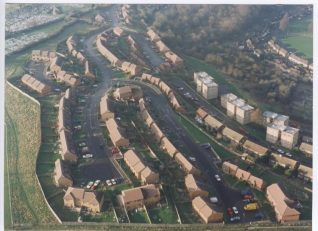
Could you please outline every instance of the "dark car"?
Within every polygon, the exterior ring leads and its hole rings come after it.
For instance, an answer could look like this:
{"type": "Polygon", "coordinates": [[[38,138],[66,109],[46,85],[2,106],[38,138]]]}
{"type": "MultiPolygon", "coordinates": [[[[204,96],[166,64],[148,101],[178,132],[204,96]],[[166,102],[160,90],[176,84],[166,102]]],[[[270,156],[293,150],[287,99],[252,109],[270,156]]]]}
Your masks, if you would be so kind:
{"type": "Polygon", "coordinates": [[[264,218],[264,215],[260,212],[259,212],[255,214],[254,218],[258,220],[260,220],[264,218]]]}

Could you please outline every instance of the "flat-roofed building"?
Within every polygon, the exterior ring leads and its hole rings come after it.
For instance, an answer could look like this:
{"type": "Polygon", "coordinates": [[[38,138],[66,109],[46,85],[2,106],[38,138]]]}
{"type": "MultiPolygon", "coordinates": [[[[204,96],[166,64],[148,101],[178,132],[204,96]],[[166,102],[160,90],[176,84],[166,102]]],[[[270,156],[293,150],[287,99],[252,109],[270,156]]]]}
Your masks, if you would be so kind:
{"type": "Polygon", "coordinates": [[[286,196],[278,184],[273,184],[269,186],[268,186],[266,190],[266,196],[271,205],[274,207],[275,212],[277,221],[280,223],[290,222],[294,221],[298,221],[300,216],[300,212],[299,212],[295,209],[290,207],[287,203],[289,203],[290,199],[286,196]]]}
{"type": "Polygon", "coordinates": [[[142,186],[130,189],[124,190],[120,193],[122,194],[118,196],[118,200],[119,204],[123,206],[128,210],[139,208],[143,207],[144,205],[148,206],[153,205],[159,202],[160,200],[160,190],[154,184],[150,184],[148,185],[142,186]]]}
{"type": "Polygon", "coordinates": [[[181,166],[183,170],[187,173],[196,175],[199,174],[199,170],[192,165],[184,156],[184,155],[179,152],[176,153],[174,158],[177,163],[181,166]]]}
{"type": "Polygon", "coordinates": [[[78,158],[78,157],[76,154],[76,150],[73,142],[71,133],[63,129],[64,130],[59,131],[60,142],[62,159],[68,161],[72,162],[76,162],[78,158]]]}
{"type": "Polygon", "coordinates": [[[111,139],[114,146],[121,147],[128,147],[129,145],[129,140],[123,137],[123,136],[121,133],[120,129],[115,120],[116,119],[111,118],[107,120],[106,121],[106,126],[109,133],[110,139],[111,139]]]}
{"type": "Polygon", "coordinates": [[[222,131],[222,135],[228,139],[229,139],[235,143],[238,144],[241,142],[244,137],[244,136],[227,127],[225,127],[222,131]]]}
{"type": "Polygon", "coordinates": [[[192,200],[192,206],[193,208],[196,212],[207,225],[207,223],[216,222],[221,222],[223,219],[223,214],[220,209],[218,209],[214,206],[208,203],[199,196],[192,200]]]}
{"type": "Polygon", "coordinates": [[[71,176],[69,166],[62,160],[61,159],[57,159],[55,162],[54,177],[55,184],[59,187],[65,187],[65,188],[69,187],[73,185],[73,181],[71,176]]]}
{"type": "Polygon", "coordinates": [[[238,166],[226,161],[224,161],[222,165],[222,168],[223,172],[224,172],[233,176],[236,176],[236,173],[239,168],[238,167],[238,166]]]}
{"type": "Polygon", "coordinates": [[[313,178],[313,173],[312,168],[308,167],[304,165],[300,165],[298,169],[298,178],[304,179],[304,180],[312,182],[313,178]]]}
{"type": "Polygon", "coordinates": [[[269,124],[268,126],[267,124],[266,135],[266,141],[271,142],[269,143],[274,143],[274,144],[278,142],[280,139],[281,134],[281,130],[284,130],[285,128],[285,126],[281,126],[274,124],[269,124]]]}
{"type": "Polygon", "coordinates": [[[241,107],[237,107],[236,110],[236,121],[240,122],[239,123],[244,125],[249,123],[252,122],[253,116],[252,116],[255,110],[255,108],[247,104],[245,104],[245,105],[241,107]]]}
{"type": "Polygon", "coordinates": [[[159,181],[159,174],[153,171],[148,167],[147,167],[133,150],[129,150],[125,153],[124,154],[124,160],[127,165],[134,174],[138,180],[141,180],[143,184],[144,183],[150,184],[153,183],[158,183],[159,181]]]}
{"type": "Polygon", "coordinates": [[[65,207],[74,208],[80,208],[84,207],[91,211],[95,213],[101,212],[101,210],[104,200],[104,195],[100,192],[87,192],[83,189],[81,188],[69,187],[66,192],[63,198],[65,207]]]}
{"type": "Polygon", "coordinates": [[[151,40],[151,41],[156,42],[160,40],[160,38],[152,29],[148,29],[147,34],[151,40]]]}
{"type": "Polygon", "coordinates": [[[128,99],[132,98],[132,90],[130,86],[124,86],[122,87],[116,88],[116,89],[113,94],[116,99],[124,100],[128,100],[128,99]]]}
{"type": "Polygon", "coordinates": [[[296,169],[295,168],[297,167],[298,163],[297,161],[292,159],[279,154],[273,153],[272,153],[270,158],[270,162],[273,164],[277,164],[284,168],[296,169]]]}
{"type": "Polygon", "coordinates": [[[160,142],[162,148],[173,158],[174,156],[178,151],[175,147],[170,141],[167,137],[163,137],[161,140],[161,144],[160,142]]]}
{"type": "Polygon", "coordinates": [[[237,96],[231,93],[229,93],[221,95],[221,104],[223,108],[227,108],[227,102],[231,102],[239,97],[237,97],[237,96]]]}
{"type": "Polygon", "coordinates": [[[196,72],[198,73],[194,73],[194,78],[197,88],[196,88],[198,93],[199,92],[204,98],[209,99],[213,99],[218,97],[218,84],[215,82],[213,77],[209,75],[205,72],[196,72]]]}
{"type": "Polygon", "coordinates": [[[235,175],[237,179],[244,181],[245,181],[247,182],[251,175],[251,173],[242,169],[238,168],[237,172],[236,170],[236,175],[235,175]]]}
{"type": "Polygon", "coordinates": [[[274,120],[278,115],[277,113],[269,111],[265,111],[265,113],[264,111],[262,115],[263,117],[263,124],[266,126],[274,122],[274,120]]]}
{"type": "Polygon", "coordinates": [[[247,152],[252,153],[256,155],[261,157],[266,155],[268,153],[268,149],[264,147],[249,140],[246,140],[243,145],[243,149],[247,152]]]}
{"type": "Polygon", "coordinates": [[[302,142],[299,148],[299,150],[306,154],[307,155],[312,156],[313,152],[313,146],[310,144],[303,142],[302,142]]]}
{"type": "Polygon", "coordinates": [[[227,104],[227,115],[234,118],[236,117],[236,112],[238,107],[243,107],[246,103],[244,102],[246,101],[240,98],[238,98],[232,101],[228,101],[227,104]]]}
{"type": "Polygon", "coordinates": [[[124,31],[119,27],[115,27],[114,29],[113,27],[113,33],[119,37],[121,37],[123,35],[124,31]]]}
{"type": "Polygon", "coordinates": [[[278,114],[273,121],[273,123],[279,126],[287,126],[289,123],[289,116],[278,114]]]}
{"type": "Polygon", "coordinates": [[[108,98],[108,96],[106,93],[105,96],[102,97],[100,101],[100,115],[102,120],[107,120],[111,118],[114,118],[115,116],[113,112],[111,111],[110,110],[110,102],[108,98]]]}
{"type": "Polygon", "coordinates": [[[51,90],[51,88],[46,84],[38,80],[32,76],[28,74],[25,74],[21,79],[22,83],[23,83],[31,89],[42,95],[49,93],[51,90]]]}
{"type": "Polygon", "coordinates": [[[299,133],[299,129],[287,126],[284,130],[281,131],[281,135],[280,140],[281,145],[286,148],[291,149],[296,146],[296,145],[298,142],[299,133]]]}
{"type": "Polygon", "coordinates": [[[207,197],[209,193],[209,192],[205,190],[201,187],[200,188],[199,184],[195,178],[192,174],[188,174],[185,178],[185,185],[188,192],[190,198],[193,199],[198,196],[205,197],[207,197]]]}
{"type": "Polygon", "coordinates": [[[209,116],[206,116],[204,120],[204,124],[207,126],[208,130],[216,130],[216,131],[223,127],[223,123],[222,123],[212,116],[211,115],[207,115],[209,116]]]}

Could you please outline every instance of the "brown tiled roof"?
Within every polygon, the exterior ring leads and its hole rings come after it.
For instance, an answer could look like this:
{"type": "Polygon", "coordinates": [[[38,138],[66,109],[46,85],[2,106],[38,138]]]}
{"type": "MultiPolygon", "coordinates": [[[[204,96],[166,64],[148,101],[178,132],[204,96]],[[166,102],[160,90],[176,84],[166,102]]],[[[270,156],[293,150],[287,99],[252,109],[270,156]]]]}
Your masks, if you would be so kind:
{"type": "Polygon", "coordinates": [[[202,119],[204,119],[208,114],[204,109],[200,107],[200,108],[197,109],[196,114],[196,115],[202,119]]]}
{"type": "Polygon", "coordinates": [[[297,161],[292,159],[278,154],[272,153],[271,155],[271,159],[278,163],[279,164],[283,166],[288,166],[293,169],[296,167],[297,163],[297,161]]]}
{"type": "Polygon", "coordinates": [[[243,149],[244,148],[256,154],[261,156],[265,155],[268,151],[268,149],[264,147],[249,140],[246,140],[243,145],[243,149]]]}
{"type": "Polygon", "coordinates": [[[222,132],[223,135],[232,140],[238,143],[242,140],[244,136],[227,127],[225,127],[222,132]]]}
{"type": "Polygon", "coordinates": [[[207,115],[204,120],[207,125],[215,129],[218,129],[224,125],[212,116],[211,115],[207,115]]]}

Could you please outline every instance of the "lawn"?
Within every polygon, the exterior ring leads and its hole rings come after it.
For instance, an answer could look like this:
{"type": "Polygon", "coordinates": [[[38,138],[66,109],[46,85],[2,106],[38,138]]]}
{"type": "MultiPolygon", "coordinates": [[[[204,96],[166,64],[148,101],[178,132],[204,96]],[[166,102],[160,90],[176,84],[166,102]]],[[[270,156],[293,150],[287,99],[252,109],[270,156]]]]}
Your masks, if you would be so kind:
{"type": "Polygon", "coordinates": [[[6,155],[8,159],[8,167],[10,175],[11,201],[12,208],[13,224],[39,224],[37,223],[51,224],[56,223],[56,220],[48,209],[37,183],[35,174],[37,154],[40,144],[40,110],[39,105],[20,93],[9,85],[6,85],[6,105],[7,144],[6,155]]]}
{"type": "Polygon", "coordinates": [[[115,214],[111,204],[109,202],[105,201],[102,207],[102,211],[104,211],[100,213],[95,215],[90,214],[86,216],[83,217],[83,221],[94,222],[108,222],[115,223],[117,222],[115,214]]]}
{"type": "Polygon", "coordinates": [[[165,207],[158,208],[158,207],[150,209],[148,209],[148,213],[152,223],[161,224],[159,223],[166,224],[177,224],[178,222],[178,218],[176,212],[174,208],[170,206],[163,206],[165,207]]]}
{"type": "Polygon", "coordinates": [[[133,223],[149,223],[149,220],[145,211],[140,209],[136,210],[132,210],[127,212],[130,220],[133,223]]]}
{"type": "Polygon", "coordinates": [[[283,43],[287,45],[289,48],[293,48],[294,49],[299,53],[306,56],[307,58],[312,59],[313,55],[313,33],[312,28],[313,18],[314,17],[310,16],[299,20],[294,20],[290,22],[287,28],[283,40],[282,38],[283,43]]]}

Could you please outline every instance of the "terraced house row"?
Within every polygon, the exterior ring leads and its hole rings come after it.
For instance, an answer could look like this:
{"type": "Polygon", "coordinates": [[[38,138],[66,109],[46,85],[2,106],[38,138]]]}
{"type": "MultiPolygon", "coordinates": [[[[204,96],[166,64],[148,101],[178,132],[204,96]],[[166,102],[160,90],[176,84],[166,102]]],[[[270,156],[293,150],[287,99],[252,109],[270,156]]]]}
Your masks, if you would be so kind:
{"type": "Polygon", "coordinates": [[[123,18],[127,24],[131,23],[131,17],[129,15],[129,10],[130,6],[126,4],[124,4],[121,9],[121,11],[123,18]]]}
{"type": "Polygon", "coordinates": [[[139,100],[139,105],[141,116],[147,125],[149,127],[157,142],[160,143],[160,147],[183,168],[183,170],[187,173],[198,175],[200,171],[196,168],[185,158],[183,154],[179,152],[171,142],[164,134],[159,127],[154,121],[153,119],[147,110],[143,98],[139,100]]]}
{"type": "MultiPolygon", "coordinates": [[[[98,51],[114,66],[119,68],[124,72],[132,76],[135,76],[140,74],[141,72],[141,67],[133,63],[127,61],[121,60],[108,49],[102,44],[107,41],[107,35],[105,32],[100,34],[96,37],[96,46],[98,51]]],[[[117,31],[116,32],[117,34],[121,34],[117,31]]]]}
{"type": "Polygon", "coordinates": [[[168,48],[162,41],[159,35],[152,30],[153,29],[148,29],[147,34],[150,39],[155,45],[160,52],[168,59],[170,63],[176,66],[183,64],[183,60],[177,55],[168,48]]]}
{"type": "Polygon", "coordinates": [[[55,74],[57,81],[64,83],[67,85],[71,87],[78,86],[80,83],[80,79],[71,74],[66,72],[67,71],[62,70],[63,62],[61,58],[56,57],[56,58],[53,59],[50,64],[50,71],[55,74]]]}
{"type": "Polygon", "coordinates": [[[168,98],[172,106],[175,110],[180,112],[184,112],[184,110],[183,108],[177,99],[174,93],[170,87],[163,81],[159,78],[153,76],[149,74],[143,73],[141,77],[142,82],[143,81],[146,81],[158,87],[168,98]]]}
{"type": "Polygon", "coordinates": [[[21,79],[22,83],[23,83],[31,89],[42,95],[49,93],[51,90],[50,86],[38,80],[32,76],[28,74],[25,74],[21,79]]]}
{"type": "Polygon", "coordinates": [[[95,77],[93,73],[91,72],[89,63],[85,56],[79,51],[76,48],[76,43],[73,37],[74,36],[70,36],[66,41],[67,49],[68,47],[68,52],[73,56],[80,61],[80,63],[85,65],[85,70],[84,72],[85,76],[93,78],[95,77]]]}

